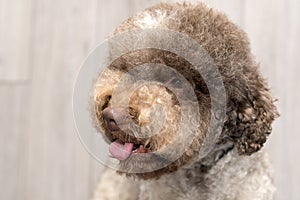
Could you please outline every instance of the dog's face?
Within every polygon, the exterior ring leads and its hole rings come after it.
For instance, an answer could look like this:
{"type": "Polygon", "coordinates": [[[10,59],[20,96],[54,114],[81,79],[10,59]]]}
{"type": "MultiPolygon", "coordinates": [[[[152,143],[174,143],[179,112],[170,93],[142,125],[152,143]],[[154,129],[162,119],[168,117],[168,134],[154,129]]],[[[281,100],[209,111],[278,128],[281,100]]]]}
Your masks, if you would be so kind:
{"type": "Polygon", "coordinates": [[[110,145],[109,150],[113,157],[120,160],[120,169],[130,174],[132,168],[138,169],[142,169],[143,173],[134,173],[135,175],[144,179],[158,177],[163,173],[172,172],[195,158],[198,154],[206,134],[210,116],[210,97],[205,83],[200,75],[192,67],[188,62],[169,52],[164,52],[149,49],[131,52],[114,61],[99,77],[96,85],[94,97],[95,102],[96,118],[110,145]],[[187,134],[179,131],[183,109],[195,112],[195,105],[201,114],[201,121],[188,123],[186,126],[198,126],[197,131],[193,134],[194,138],[185,143],[187,134]],[[152,80],[140,85],[129,94],[129,90],[130,84],[127,85],[119,82],[125,75],[131,77],[133,82],[142,77],[135,77],[133,72],[136,66],[140,66],[146,63],[161,63],[171,68],[163,68],[152,66],[144,67],[142,73],[152,80]],[[181,144],[185,149],[181,153],[176,146],[168,150],[168,145],[173,145],[180,138],[181,144]],[[116,104],[113,100],[113,95],[117,95],[116,104]],[[167,153],[159,154],[165,148],[167,153]],[[115,93],[120,84],[122,88],[115,93]]]}
{"type": "MultiPolygon", "coordinates": [[[[209,91],[202,77],[192,65],[184,59],[171,52],[153,49],[143,49],[130,52],[113,61],[107,69],[98,77],[95,87],[93,98],[93,110],[97,127],[104,135],[110,145],[109,150],[112,156],[120,161],[120,171],[145,179],[158,178],[163,174],[173,172],[188,163],[201,162],[198,157],[207,137],[211,118],[218,114],[211,111],[212,101],[209,91]],[[130,77],[134,68],[147,63],[158,63],[171,67],[171,71],[160,70],[149,67],[144,71],[156,81],[141,85],[132,91],[120,81],[126,74],[130,77]],[[190,122],[197,128],[190,142],[185,143],[186,139],[183,132],[179,131],[183,110],[188,110],[193,117],[193,111],[197,110],[201,115],[199,120],[191,117],[190,122]],[[178,153],[176,146],[186,146],[183,152],[178,153]],[[132,168],[143,169],[141,174],[133,172],[132,168]],[[164,150],[173,144],[170,152],[164,150]],[[163,151],[163,154],[156,153],[163,151]],[[157,166],[161,166],[158,170],[157,166]]],[[[214,61],[220,73],[226,92],[226,118],[220,137],[211,146],[215,147],[227,141],[232,142],[239,153],[249,155],[261,149],[271,131],[271,124],[278,114],[266,84],[259,72],[258,65],[253,59],[245,33],[227,19],[224,15],[212,10],[201,4],[197,6],[186,4],[161,4],[131,18],[118,27],[116,33],[142,28],[151,28],[156,27],[169,29],[186,34],[200,43],[214,61]]],[[[132,75],[132,82],[134,82],[136,77],[132,75]]],[[[213,131],[208,134],[216,134],[213,131]]]]}

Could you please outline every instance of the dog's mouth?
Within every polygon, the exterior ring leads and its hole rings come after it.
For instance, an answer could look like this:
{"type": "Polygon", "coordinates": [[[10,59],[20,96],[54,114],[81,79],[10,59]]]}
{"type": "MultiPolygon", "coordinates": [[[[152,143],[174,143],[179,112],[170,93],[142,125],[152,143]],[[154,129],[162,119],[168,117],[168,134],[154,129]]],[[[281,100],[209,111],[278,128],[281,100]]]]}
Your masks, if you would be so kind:
{"type": "Polygon", "coordinates": [[[107,106],[109,107],[102,108],[100,117],[97,119],[99,119],[107,137],[109,145],[109,151],[112,157],[121,161],[128,159],[131,155],[136,154],[149,153],[153,151],[152,138],[144,134],[148,131],[143,131],[136,127],[131,125],[131,123],[138,123],[136,119],[130,109],[128,115],[125,110],[121,108],[107,106]]]}
{"type": "Polygon", "coordinates": [[[124,142],[119,139],[115,139],[114,142],[113,140],[109,146],[109,152],[111,153],[112,157],[117,159],[121,161],[124,160],[125,160],[131,156],[132,154],[136,154],[147,153],[151,152],[150,148],[146,145],[137,143],[129,142],[124,142]]]}

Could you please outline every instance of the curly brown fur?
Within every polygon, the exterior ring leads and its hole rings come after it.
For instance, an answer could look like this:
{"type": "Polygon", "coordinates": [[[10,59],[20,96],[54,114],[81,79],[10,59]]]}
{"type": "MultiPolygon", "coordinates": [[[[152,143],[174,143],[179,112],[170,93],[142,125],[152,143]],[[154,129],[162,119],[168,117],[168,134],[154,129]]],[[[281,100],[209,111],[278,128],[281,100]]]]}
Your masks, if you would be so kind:
{"type": "Polygon", "coordinates": [[[122,56],[113,62],[106,71],[101,74],[97,82],[94,94],[94,104],[97,126],[100,130],[104,130],[109,143],[115,139],[119,139],[125,142],[131,142],[141,144],[150,143],[150,151],[157,151],[170,142],[176,133],[180,117],[180,107],[174,93],[159,85],[146,85],[137,89],[131,97],[129,103],[130,115],[138,125],[148,124],[150,119],[147,114],[152,105],[161,104],[167,108],[166,124],[158,135],[145,139],[141,139],[125,134],[121,131],[113,134],[107,128],[102,115],[103,110],[111,105],[110,98],[116,85],[124,73],[143,63],[160,63],[171,67],[184,76],[191,84],[197,97],[200,111],[202,116],[199,129],[193,142],[182,156],[164,168],[155,171],[135,174],[130,173],[130,167],[137,164],[142,168],[151,168],[151,162],[165,162],[163,157],[151,157],[143,158],[133,155],[128,159],[120,163],[121,168],[129,171],[128,175],[132,175],[144,179],[158,179],[161,175],[177,171],[184,166],[196,164],[200,166],[202,173],[206,173],[220,159],[230,151],[235,148],[240,155],[250,155],[260,150],[266,141],[267,137],[271,132],[271,124],[278,114],[265,80],[261,75],[258,68],[258,64],[251,53],[247,36],[240,28],[228,20],[225,15],[214,10],[201,3],[194,5],[187,3],[181,4],[160,4],[135,15],[120,25],[113,34],[119,34],[130,30],[148,28],[163,28],[186,34],[197,41],[208,53],[213,60],[222,76],[223,82],[226,90],[227,100],[226,120],[221,135],[211,151],[206,157],[199,160],[198,155],[201,148],[209,126],[211,101],[208,89],[200,74],[187,61],[173,53],[154,49],[147,49],[132,51],[122,56]],[[143,21],[145,15],[156,20],[154,24],[148,24],[143,21]]]}

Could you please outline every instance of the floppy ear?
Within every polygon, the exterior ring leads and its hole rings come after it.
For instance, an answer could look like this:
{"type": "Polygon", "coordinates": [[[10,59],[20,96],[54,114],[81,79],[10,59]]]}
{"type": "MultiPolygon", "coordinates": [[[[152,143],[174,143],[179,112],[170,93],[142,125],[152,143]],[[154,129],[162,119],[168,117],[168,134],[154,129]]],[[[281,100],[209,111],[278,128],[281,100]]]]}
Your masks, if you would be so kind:
{"type": "Polygon", "coordinates": [[[228,105],[228,119],[225,125],[226,135],[229,135],[234,141],[239,153],[249,155],[261,149],[272,129],[271,125],[275,118],[279,116],[276,108],[274,104],[275,100],[271,96],[265,80],[261,77],[257,67],[253,67],[249,72],[249,68],[237,76],[234,81],[229,84],[228,93],[230,99],[228,105]]]}

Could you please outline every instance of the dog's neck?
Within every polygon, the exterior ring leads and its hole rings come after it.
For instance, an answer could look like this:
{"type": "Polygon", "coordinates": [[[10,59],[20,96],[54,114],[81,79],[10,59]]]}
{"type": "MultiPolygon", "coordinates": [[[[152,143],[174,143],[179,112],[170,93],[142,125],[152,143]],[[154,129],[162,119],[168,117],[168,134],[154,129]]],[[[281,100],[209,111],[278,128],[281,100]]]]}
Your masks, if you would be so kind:
{"type": "Polygon", "coordinates": [[[208,157],[187,167],[182,168],[173,173],[164,175],[159,180],[140,181],[140,199],[160,199],[161,195],[165,197],[164,199],[198,199],[196,200],[221,199],[271,199],[272,193],[274,189],[269,171],[269,161],[263,151],[257,153],[251,156],[243,156],[239,155],[237,149],[232,147],[230,144],[226,148],[216,149],[210,153],[208,157]],[[248,185],[252,185],[259,188],[256,193],[251,192],[251,187],[248,185]],[[260,174],[265,174],[263,179],[260,174]],[[240,184],[238,188],[236,184],[240,184]]]}
{"type": "Polygon", "coordinates": [[[218,161],[232,150],[233,150],[234,146],[234,142],[232,140],[228,139],[224,139],[219,142],[215,144],[211,151],[204,157],[193,161],[192,164],[187,165],[182,168],[189,169],[198,169],[200,173],[205,173],[218,162],[218,161]]]}

